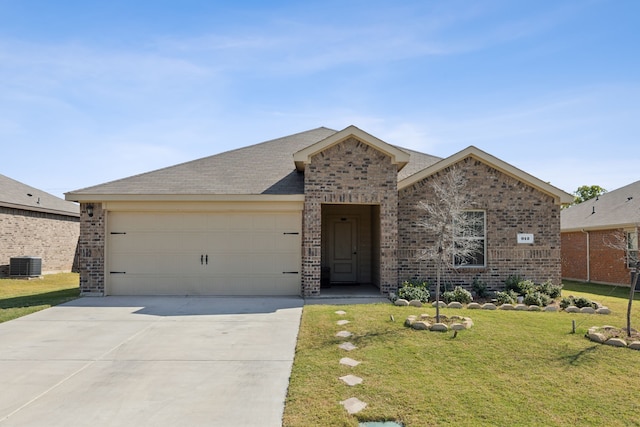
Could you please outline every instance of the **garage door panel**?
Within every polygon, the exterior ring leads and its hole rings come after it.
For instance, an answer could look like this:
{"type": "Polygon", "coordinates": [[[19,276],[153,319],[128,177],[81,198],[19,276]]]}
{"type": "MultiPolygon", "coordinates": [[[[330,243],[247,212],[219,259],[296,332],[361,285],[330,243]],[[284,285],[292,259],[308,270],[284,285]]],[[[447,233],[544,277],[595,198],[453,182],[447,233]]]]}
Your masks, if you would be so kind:
{"type": "Polygon", "coordinates": [[[134,295],[291,295],[300,293],[301,268],[300,241],[301,216],[300,212],[286,213],[263,213],[243,212],[221,213],[172,213],[110,212],[108,222],[110,231],[126,232],[126,234],[109,235],[108,244],[108,270],[127,273],[108,275],[107,294],[134,295]]]}

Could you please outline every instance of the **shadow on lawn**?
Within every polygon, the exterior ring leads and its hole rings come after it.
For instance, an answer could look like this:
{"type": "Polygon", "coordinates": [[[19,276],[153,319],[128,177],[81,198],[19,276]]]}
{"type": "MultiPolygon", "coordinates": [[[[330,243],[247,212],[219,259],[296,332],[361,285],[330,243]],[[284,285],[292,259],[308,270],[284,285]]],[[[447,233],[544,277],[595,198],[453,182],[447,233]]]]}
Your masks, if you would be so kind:
{"type": "Polygon", "coordinates": [[[599,346],[594,344],[593,346],[585,348],[581,350],[574,354],[569,354],[560,358],[560,360],[566,360],[569,364],[574,366],[578,365],[583,357],[596,350],[599,346]]]}
{"type": "Polygon", "coordinates": [[[19,308],[46,305],[57,305],[75,299],[79,296],[79,289],[74,288],[72,289],[66,289],[44,293],[8,298],[4,299],[0,299],[0,309],[19,308]]]}

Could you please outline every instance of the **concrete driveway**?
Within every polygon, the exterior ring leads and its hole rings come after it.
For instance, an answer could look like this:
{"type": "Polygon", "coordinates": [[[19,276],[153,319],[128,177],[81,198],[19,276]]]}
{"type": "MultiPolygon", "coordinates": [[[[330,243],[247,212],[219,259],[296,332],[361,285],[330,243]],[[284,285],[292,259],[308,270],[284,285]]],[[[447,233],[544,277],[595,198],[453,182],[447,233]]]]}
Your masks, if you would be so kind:
{"type": "Polygon", "coordinates": [[[107,297],[103,298],[83,298],[18,319],[0,324],[0,426],[93,426],[280,426],[303,304],[301,298],[107,297]]]}

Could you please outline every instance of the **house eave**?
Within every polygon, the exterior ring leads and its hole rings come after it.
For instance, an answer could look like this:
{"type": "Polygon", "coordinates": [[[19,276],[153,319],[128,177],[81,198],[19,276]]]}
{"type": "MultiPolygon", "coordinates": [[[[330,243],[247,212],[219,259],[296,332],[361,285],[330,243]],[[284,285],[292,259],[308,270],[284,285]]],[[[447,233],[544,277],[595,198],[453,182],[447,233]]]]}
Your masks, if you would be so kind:
{"type": "Polygon", "coordinates": [[[640,223],[620,223],[618,224],[612,224],[600,225],[577,227],[561,228],[561,233],[580,232],[599,231],[614,230],[627,229],[631,229],[640,228],[640,223]]]}
{"type": "Polygon", "coordinates": [[[304,194],[279,195],[267,194],[115,194],[83,193],[65,193],[65,200],[84,203],[95,202],[111,202],[115,201],[130,202],[304,202],[304,194]]]}
{"type": "Polygon", "coordinates": [[[38,207],[27,205],[16,204],[5,202],[0,202],[0,206],[8,208],[17,209],[27,211],[39,212],[71,217],[80,218],[80,213],[47,208],[42,207],[38,207]]]}

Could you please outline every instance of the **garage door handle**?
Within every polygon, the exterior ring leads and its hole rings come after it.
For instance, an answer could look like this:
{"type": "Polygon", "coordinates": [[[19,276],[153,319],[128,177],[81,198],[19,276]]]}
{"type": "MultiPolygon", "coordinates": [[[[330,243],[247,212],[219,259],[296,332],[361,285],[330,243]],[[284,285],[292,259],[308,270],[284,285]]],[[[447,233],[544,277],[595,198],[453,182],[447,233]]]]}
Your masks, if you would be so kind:
{"type": "Polygon", "coordinates": [[[110,271],[110,274],[126,274],[126,272],[124,271],[110,271]]]}
{"type": "Polygon", "coordinates": [[[201,260],[200,258],[201,264],[202,266],[203,264],[204,255],[201,255],[201,260]]]}
{"type": "Polygon", "coordinates": [[[208,255],[209,254],[205,255],[205,262],[207,266],[208,264],[208,255]]]}

